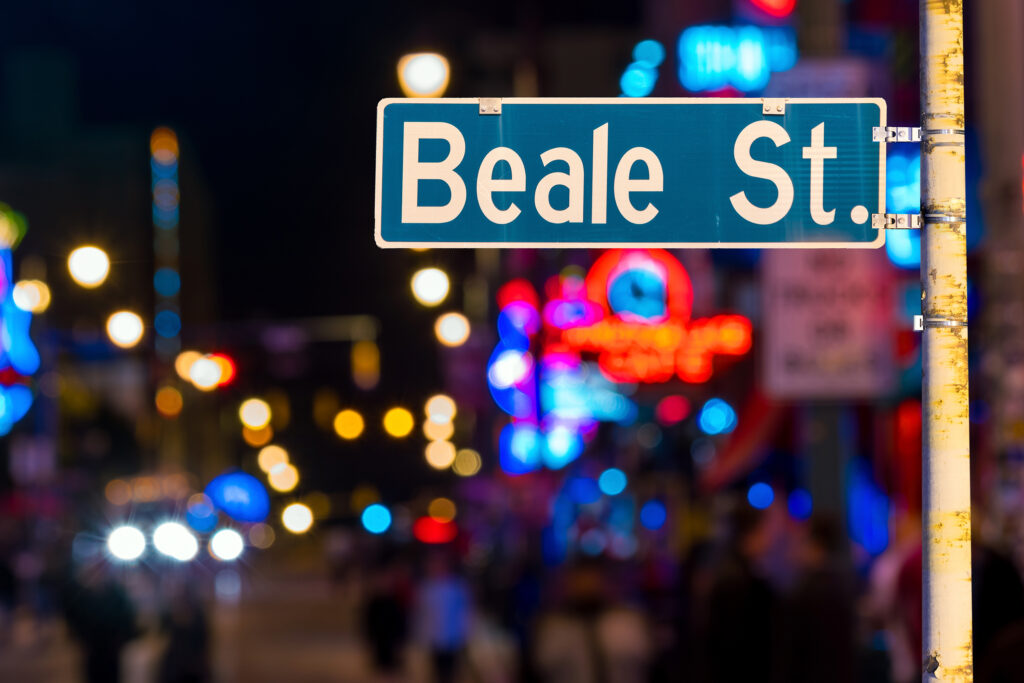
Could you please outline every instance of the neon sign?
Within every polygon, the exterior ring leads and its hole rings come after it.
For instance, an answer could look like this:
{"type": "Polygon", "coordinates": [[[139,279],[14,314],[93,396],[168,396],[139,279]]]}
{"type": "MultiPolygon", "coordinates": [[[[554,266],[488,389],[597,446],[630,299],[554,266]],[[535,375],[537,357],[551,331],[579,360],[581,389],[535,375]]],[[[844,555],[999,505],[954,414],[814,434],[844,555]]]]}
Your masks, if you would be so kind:
{"type": "Polygon", "coordinates": [[[797,62],[797,48],[794,30],[785,27],[731,26],[701,25],[685,29],[678,41],[679,77],[682,86],[693,92],[717,90],[730,86],[744,92],[760,90],[766,86],[772,72],[786,71],[797,62]]]}
{"type": "Polygon", "coordinates": [[[714,356],[739,356],[748,352],[751,345],[751,324],[744,316],[722,315],[691,320],[693,294],[690,279],[680,263],[664,250],[610,250],[598,259],[587,275],[584,289],[589,307],[582,305],[577,308],[589,312],[573,324],[552,316],[546,321],[558,329],[555,349],[575,353],[597,353],[599,370],[609,379],[616,382],[664,382],[676,377],[685,382],[696,383],[707,381],[712,376],[714,356]],[[600,317],[594,321],[594,310],[600,317]]]}

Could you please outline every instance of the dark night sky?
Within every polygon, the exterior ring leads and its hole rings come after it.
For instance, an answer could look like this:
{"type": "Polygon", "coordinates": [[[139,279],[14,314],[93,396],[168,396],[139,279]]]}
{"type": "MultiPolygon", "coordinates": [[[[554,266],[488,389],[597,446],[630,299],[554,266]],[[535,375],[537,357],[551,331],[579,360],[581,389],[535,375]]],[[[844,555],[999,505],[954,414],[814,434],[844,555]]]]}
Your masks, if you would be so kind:
{"type": "Polygon", "coordinates": [[[455,65],[450,95],[477,94],[460,92],[458,50],[474,27],[509,28],[528,23],[544,27],[580,23],[636,23],[638,2],[587,2],[494,4],[460,0],[439,6],[412,0],[378,2],[270,3],[166,2],[44,0],[10,5],[0,11],[7,49],[42,46],[66,49],[78,63],[81,116],[85,124],[173,125],[196,157],[212,200],[219,304],[222,316],[228,319],[373,312],[382,316],[409,313],[408,276],[419,264],[432,261],[456,266],[469,255],[437,252],[417,255],[377,250],[372,240],[375,105],[380,98],[399,94],[394,74],[396,59],[406,51],[428,48],[446,50],[455,65]]]}

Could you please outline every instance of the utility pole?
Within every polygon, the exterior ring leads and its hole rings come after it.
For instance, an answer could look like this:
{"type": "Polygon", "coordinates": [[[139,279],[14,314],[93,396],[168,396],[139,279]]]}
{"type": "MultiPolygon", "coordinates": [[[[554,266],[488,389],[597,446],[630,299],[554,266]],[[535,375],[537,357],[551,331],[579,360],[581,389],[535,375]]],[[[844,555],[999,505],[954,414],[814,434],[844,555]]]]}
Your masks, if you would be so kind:
{"type": "Polygon", "coordinates": [[[973,682],[970,473],[966,244],[963,0],[920,0],[922,148],[922,218],[924,235],[922,252],[923,378],[923,681],[973,682]]]}

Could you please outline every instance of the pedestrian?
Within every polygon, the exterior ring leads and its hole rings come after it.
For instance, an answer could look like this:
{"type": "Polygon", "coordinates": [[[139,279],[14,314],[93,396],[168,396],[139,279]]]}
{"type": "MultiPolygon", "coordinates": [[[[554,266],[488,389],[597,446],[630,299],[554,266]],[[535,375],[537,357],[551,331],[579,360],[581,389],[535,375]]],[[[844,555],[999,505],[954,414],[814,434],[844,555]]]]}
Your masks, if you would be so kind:
{"type": "Polygon", "coordinates": [[[88,683],[119,683],[121,679],[120,660],[124,646],[139,635],[135,609],[126,592],[102,567],[86,567],[79,570],[68,585],[64,600],[65,614],[70,631],[82,646],[83,654],[84,680],[88,683]]]}
{"type": "Polygon", "coordinates": [[[400,594],[398,570],[395,566],[386,566],[377,571],[371,581],[370,592],[364,611],[364,631],[371,647],[375,669],[379,673],[390,679],[396,677],[401,667],[401,650],[407,634],[407,607],[400,594]]]}
{"type": "Polygon", "coordinates": [[[202,600],[193,586],[187,583],[172,589],[161,622],[162,629],[169,639],[160,667],[160,683],[204,683],[210,679],[209,650],[209,626],[202,600]]]}
{"type": "Polygon", "coordinates": [[[471,598],[467,583],[452,569],[452,562],[447,555],[439,552],[429,556],[427,560],[426,575],[418,590],[416,612],[417,634],[429,650],[437,683],[450,683],[455,680],[456,671],[467,642],[471,615],[471,598]]]}
{"type": "Polygon", "coordinates": [[[857,680],[857,646],[855,600],[855,582],[849,567],[849,551],[846,533],[838,520],[832,516],[818,516],[810,520],[797,548],[798,579],[792,594],[783,602],[777,644],[776,679],[790,683],[852,683],[857,680]]]}
{"type": "Polygon", "coordinates": [[[742,504],[731,516],[726,545],[716,567],[705,606],[700,612],[705,615],[704,638],[705,669],[711,683],[742,683],[767,679],[774,669],[773,644],[777,614],[777,597],[773,587],[764,575],[761,565],[773,542],[773,531],[767,514],[742,504]]]}
{"type": "Polygon", "coordinates": [[[644,615],[637,610],[612,599],[602,566],[593,562],[585,562],[569,569],[566,580],[565,597],[560,607],[541,618],[538,625],[534,648],[537,669],[545,683],[641,683],[648,680],[648,670],[652,654],[651,633],[644,615]]]}

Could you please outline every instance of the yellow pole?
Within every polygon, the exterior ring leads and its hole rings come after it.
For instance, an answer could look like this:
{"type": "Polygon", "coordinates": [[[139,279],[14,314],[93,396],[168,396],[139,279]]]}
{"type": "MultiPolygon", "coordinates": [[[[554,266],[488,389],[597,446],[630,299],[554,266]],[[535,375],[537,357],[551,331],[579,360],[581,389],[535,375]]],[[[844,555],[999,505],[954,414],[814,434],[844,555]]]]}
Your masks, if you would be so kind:
{"type": "Polygon", "coordinates": [[[963,0],[921,0],[922,160],[922,215],[924,226],[921,272],[922,281],[923,343],[923,481],[924,521],[923,556],[923,681],[973,682],[969,423],[967,331],[964,115],[963,0]]]}

